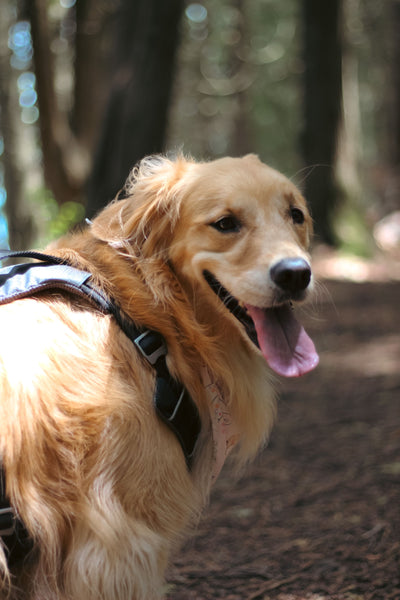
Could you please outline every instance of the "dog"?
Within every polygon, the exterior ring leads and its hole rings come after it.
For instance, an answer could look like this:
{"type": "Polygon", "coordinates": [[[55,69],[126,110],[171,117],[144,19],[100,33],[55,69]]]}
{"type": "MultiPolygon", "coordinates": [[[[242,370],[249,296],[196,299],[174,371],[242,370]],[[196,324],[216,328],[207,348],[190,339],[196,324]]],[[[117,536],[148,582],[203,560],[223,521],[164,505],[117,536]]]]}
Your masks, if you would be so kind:
{"type": "Polygon", "coordinates": [[[265,444],[275,418],[274,372],[287,377],[303,375],[319,363],[314,345],[295,318],[292,306],[309,298],[314,286],[308,251],[313,224],[302,195],[291,181],[250,154],[242,158],[225,158],[203,163],[181,156],[173,160],[163,156],[146,157],[133,170],[122,193],[90,222],[47,248],[47,255],[67,267],[88,274],[91,289],[119,309],[111,312],[94,305],[91,297],[45,286],[31,295],[21,295],[0,305],[0,439],[5,488],[15,519],[22,523],[31,545],[26,557],[10,565],[5,536],[0,547],[1,597],[28,600],[155,600],[162,597],[164,573],[170,557],[198,519],[227,455],[241,469],[265,444]],[[185,450],[185,418],[175,432],[155,409],[155,389],[166,377],[183,388],[177,405],[185,393],[195,432],[192,448],[185,450]],[[121,323],[128,323],[142,331],[158,332],[165,343],[164,377],[129,338],[121,323]]]}

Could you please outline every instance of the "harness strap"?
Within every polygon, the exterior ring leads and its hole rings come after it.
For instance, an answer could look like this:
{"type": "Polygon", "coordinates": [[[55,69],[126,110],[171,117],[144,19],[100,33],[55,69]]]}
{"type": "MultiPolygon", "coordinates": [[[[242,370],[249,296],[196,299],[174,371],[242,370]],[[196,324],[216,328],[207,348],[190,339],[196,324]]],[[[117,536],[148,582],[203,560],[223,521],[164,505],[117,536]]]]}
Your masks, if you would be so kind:
{"type": "Polygon", "coordinates": [[[157,332],[146,330],[132,340],[141,353],[157,372],[156,383],[154,395],[154,405],[158,416],[175,434],[179,441],[185,456],[188,468],[191,469],[196,444],[201,431],[201,422],[197,407],[194,403],[185,387],[170,375],[166,362],[167,348],[163,337],[157,332]]]}
{"type": "Polygon", "coordinates": [[[0,536],[3,540],[4,545],[7,552],[7,558],[9,566],[12,566],[25,558],[33,547],[33,542],[22,522],[17,517],[14,510],[10,504],[6,493],[5,478],[5,474],[4,469],[0,469],[0,536]]]}
{"type": "MultiPolygon", "coordinates": [[[[166,361],[167,347],[163,336],[158,332],[137,327],[134,322],[123,315],[118,305],[90,283],[91,274],[70,266],[64,259],[33,251],[8,252],[0,250],[0,260],[17,257],[31,258],[41,261],[40,263],[26,263],[14,265],[0,269],[0,305],[19,299],[31,296],[39,292],[52,289],[64,290],[89,300],[105,314],[111,314],[125,334],[156,372],[155,389],[153,399],[155,409],[158,416],[173,432],[181,445],[188,468],[191,469],[196,445],[201,429],[201,422],[197,407],[184,386],[170,375],[166,361]]],[[[16,518],[5,493],[4,471],[0,471],[0,506],[0,537],[15,536],[17,529],[22,526],[16,518]]],[[[10,548],[7,538],[6,546],[10,548]]]]}
{"type": "Polygon", "coordinates": [[[63,258],[51,255],[46,254],[38,251],[33,250],[25,251],[20,251],[0,250],[0,262],[8,258],[16,258],[20,257],[34,259],[42,261],[46,261],[52,264],[68,264],[63,258]]]}

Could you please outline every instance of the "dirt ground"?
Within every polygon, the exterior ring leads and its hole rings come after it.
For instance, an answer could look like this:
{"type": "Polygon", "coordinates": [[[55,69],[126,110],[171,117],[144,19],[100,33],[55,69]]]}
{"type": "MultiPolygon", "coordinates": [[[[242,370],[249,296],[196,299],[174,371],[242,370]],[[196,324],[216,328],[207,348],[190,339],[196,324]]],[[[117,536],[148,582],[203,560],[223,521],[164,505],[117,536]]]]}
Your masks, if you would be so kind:
{"type": "Polygon", "coordinates": [[[210,504],[193,538],[187,542],[168,573],[168,600],[355,600],[400,599],[400,282],[360,283],[325,281],[319,290],[317,301],[300,316],[319,349],[321,362],[317,370],[301,379],[282,382],[279,406],[279,418],[269,445],[239,481],[233,481],[228,469],[223,472],[214,489],[210,504]]]}

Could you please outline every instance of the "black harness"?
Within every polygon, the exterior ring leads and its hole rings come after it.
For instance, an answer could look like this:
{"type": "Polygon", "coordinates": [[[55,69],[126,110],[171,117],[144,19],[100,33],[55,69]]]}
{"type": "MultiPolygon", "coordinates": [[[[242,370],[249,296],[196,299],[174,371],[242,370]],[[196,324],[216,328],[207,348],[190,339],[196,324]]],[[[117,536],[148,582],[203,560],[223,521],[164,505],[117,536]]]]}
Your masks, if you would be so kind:
{"type": "MultiPolygon", "coordinates": [[[[67,262],[60,258],[36,252],[14,252],[0,251],[0,259],[19,257],[37,259],[40,263],[25,263],[11,266],[0,269],[0,305],[48,290],[66,291],[85,298],[104,314],[111,314],[123,331],[154,370],[156,375],[153,400],[157,415],[173,432],[181,445],[188,468],[191,469],[196,445],[200,433],[201,425],[198,409],[184,386],[172,377],[166,364],[167,348],[164,338],[158,332],[138,327],[124,315],[116,303],[90,282],[91,274],[70,266],[67,262]]],[[[31,543],[22,524],[16,517],[7,497],[5,487],[5,474],[3,469],[0,473],[0,535],[9,553],[9,564],[22,559],[31,548],[31,543]]]]}

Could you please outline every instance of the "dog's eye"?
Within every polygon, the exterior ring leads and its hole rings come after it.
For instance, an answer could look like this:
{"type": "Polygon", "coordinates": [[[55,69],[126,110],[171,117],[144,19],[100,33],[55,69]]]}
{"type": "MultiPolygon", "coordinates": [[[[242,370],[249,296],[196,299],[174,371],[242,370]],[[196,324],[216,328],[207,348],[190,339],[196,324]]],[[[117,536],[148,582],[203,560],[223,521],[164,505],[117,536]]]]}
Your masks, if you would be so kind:
{"type": "Polygon", "coordinates": [[[303,224],[305,220],[304,213],[299,209],[291,206],[290,210],[290,214],[294,224],[303,224]]]}
{"type": "Polygon", "coordinates": [[[231,233],[238,232],[241,228],[241,223],[236,217],[232,216],[227,216],[222,218],[215,222],[211,223],[211,226],[215,228],[218,231],[224,233],[231,233]]]}

